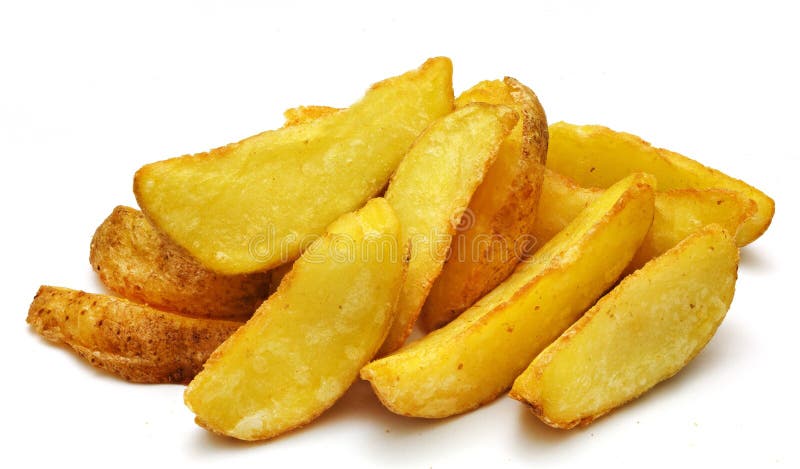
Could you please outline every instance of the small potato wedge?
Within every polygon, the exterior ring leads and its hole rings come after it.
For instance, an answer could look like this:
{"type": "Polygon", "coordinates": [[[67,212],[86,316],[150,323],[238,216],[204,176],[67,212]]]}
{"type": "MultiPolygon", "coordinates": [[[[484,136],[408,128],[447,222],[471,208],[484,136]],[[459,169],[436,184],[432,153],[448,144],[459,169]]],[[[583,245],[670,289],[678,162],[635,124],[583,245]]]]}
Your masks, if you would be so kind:
{"type": "Polygon", "coordinates": [[[197,423],[214,432],[245,440],[256,440],[270,438],[310,422],[335,402],[357,378],[359,370],[378,350],[391,324],[406,265],[403,252],[398,251],[399,222],[389,204],[383,199],[374,199],[359,211],[342,216],[329,227],[327,233],[312,244],[295,263],[274,294],[262,305],[248,322],[218,348],[185,391],[185,403],[197,416],[197,423]]]}
{"type": "Polygon", "coordinates": [[[154,225],[211,270],[228,275],[264,271],[292,260],[337,217],[360,207],[383,188],[417,136],[434,120],[453,110],[452,65],[446,57],[427,60],[421,68],[373,85],[361,100],[347,109],[304,123],[262,133],[239,142],[204,153],[179,157],[146,165],[134,177],[134,192],[140,207],[154,225]]]}
{"type": "Polygon", "coordinates": [[[372,362],[361,370],[361,377],[369,381],[382,403],[394,413],[416,417],[441,418],[469,411],[493,399],[510,387],[516,377],[529,365],[531,360],[566,329],[612,285],[629,262],[648,230],[653,214],[653,180],[649,175],[637,174],[624,179],[609,189],[531,258],[520,264],[511,276],[450,323],[391,355],[372,362]]]}
{"type": "Polygon", "coordinates": [[[548,136],[546,115],[535,93],[515,79],[507,77],[503,80],[485,81],[462,93],[456,100],[456,107],[460,108],[472,102],[507,105],[520,115],[520,120],[501,146],[496,159],[472,197],[462,223],[452,241],[449,256],[431,289],[420,315],[420,321],[425,329],[433,330],[449,322],[504,280],[513,270],[521,259],[533,249],[535,241],[531,235],[535,221],[547,150],[548,136]]]}
{"type": "Polygon", "coordinates": [[[311,105],[309,106],[303,106],[287,109],[284,113],[285,122],[283,127],[289,127],[309,122],[317,119],[340,111],[340,109],[326,106],[311,105]]]}
{"type": "Polygon", "coordinates": [[[456,228],[473,194],[496,158],[501,145],[516,124],[518,116],[511,108],[473,102],[436,121],[420,135],[399,166],[387,189],[385,197],[397,214],[401,227],[401,241],[411,243],[411,256],[408,271],[401,293],[393,325],[380,351],[381,356],[399,349],[410,334],[432,284],[441,271],[456,228]]]}
{"type": "Polygon", "coordinates": [[[677,153],[655,147],[638,137],[627,133],[617,132],[605,127],[592,125],[582,126],[560,122],[550,125],[550,141],[547,160],[547,167],[574,180],[582,186],[605,188],[632,172],[643,171],[654,175],[658,181],[659,190],[684,189],[705,189],[714,188],[731,190],[755,201],[757,212],[743,224],[736,235],[738,245],[742,246],[750,243],[762,235],[770,224],[775,211],[774,201],[764,193],[746,183],[677,153]]]}
{"type": "MultiPolygon", "coordinates": [[[[626,271],[630,272],[641,267],[648,261],[672,248],[689,235],[709,224],[719,224],[729,232],[734,233],[757,211],[755,202],[737,192],[721,189],[677,189],[655,193],[655,211],[652,226],[626,271]]],[[[602,195],[603,189],[581,187],[572,180],[548,169],[545,173],[537,220],[534,226],[533,233],[539,243],[545,243],[563,228],[587,206],[602,195]]]]}
{"type": "Polygon", "coordinates": [[[270,281],[270,273],[259,273],[229,276],[218,274],[206,268],[185,250],[172,242],[152,226],[139,210],[119,205],[97,229],[91,242],[90,257],[91,264],[103,283],[112,291],[132,301],[147,304],[161,310],[172,311],[191,316],[246,320],[267,297],[270,281]]]}
{"type": "Polygon", "coordinates": [[[738,249],[731,235],[717,225],[709,225],[687,238],[678,245],[625,279],[613,290],[603,298],[557,340],[542,352],[516,380],[510,396],[528,404],[542,421],[553,427],[566,428],[587,424],[617,407],[637,397],[658,383],[674,375],[705,347],[724,318],[733,298],[738,265],[738,249]]]}
{"type": "Polygon", "coordinates": [[[238,322],[214,319],[192,318],[165,312],[119,298],[57,287],[41,286],[28,311],[27,321],[37,332],[50,341],[67,344],[92,365],[131,382],[144,383],[187,383],[199,372],[203,364],[217,346],[242,325],[238,322]]]}

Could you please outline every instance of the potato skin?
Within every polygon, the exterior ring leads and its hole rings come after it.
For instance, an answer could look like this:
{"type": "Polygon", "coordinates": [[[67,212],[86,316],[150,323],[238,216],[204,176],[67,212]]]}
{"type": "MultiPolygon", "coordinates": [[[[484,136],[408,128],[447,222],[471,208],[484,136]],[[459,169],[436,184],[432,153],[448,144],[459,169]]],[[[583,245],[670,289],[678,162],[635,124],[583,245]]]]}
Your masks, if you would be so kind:
{"type": "Polygon", "coordinates": [[[41,286],[29,309],[27,321],[40,335],[53,342],[67,344],[92,365],[131,382],[142,383],[188,383],[201,369],[203,364],[216,347],[240,327],[241,323],[227,320],[192,318],[161,311],[120,298],[51,286],[41,286]]]}
{"type": "Polygon", "coordinates": [[[191,316],[242,319],[248,318],[267,297],[270,289],[270,273],[259,273],[240,275],[222,275],[209,270],[182,248],[158,232],[139,210],[119,205],[97,229],[91,242],[90,263],[104,284],[112,291],[132,301],[147,304],[157,308],[191,316]]]}

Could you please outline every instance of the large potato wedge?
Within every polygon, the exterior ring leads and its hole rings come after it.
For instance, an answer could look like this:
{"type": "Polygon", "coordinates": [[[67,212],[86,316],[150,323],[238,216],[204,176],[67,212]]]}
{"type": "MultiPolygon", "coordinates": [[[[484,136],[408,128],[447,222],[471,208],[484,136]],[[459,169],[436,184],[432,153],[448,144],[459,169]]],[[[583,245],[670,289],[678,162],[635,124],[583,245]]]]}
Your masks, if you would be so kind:
{"type": "Polygon", "coordinates": [[[239,274],[266,270],[292,260],[338,216],[358,208],[382,189],[417,136],[434,120],[453,110],[452,63],[444,57],[428,61],[419,69],[374,85],[359,102],[347,109],[301,124],[263,133],[209,152],[170,159],[144,166],[134,177],[134,191],[139,205],[153,224],[213,271],[227,274],[239,274]]]}
{"type": "Polygon", "coordinates": [[[185,250],[172,242],[153,227],[139,210],[119,205],[97,229],[91,242],[90,261],[101,280],[110,290],[133,301],[146,304],[160,309],[193,316],[226,318],[246,320],[267,297],[270,283],[270,273],[259,273],[228,276],[216,273],[206,268],[185,250]]]}
{"type": "Polygon", "coordinates": [[[710,225],[687,238],[675,247],[625,279],[613,290],[603,298],[557,340],[542,352],[516,380],[511,391],[511,397],[530,404],[535,414],[552,427],[567,428],[586,424],[640,395],[658,383],[674,375],[702,350],[714,334],[724,317],[732,301],[737,274],[738,250],[730,234],[717,225],[710,225]]]}
{"type": "Polygon", "coordinates": [[[532,233],[543,175],[548,139],[546,115],[535,94],[528,88],[513,78],[482,82],[461,94],[456,101],[457,109],[472,102],[508,105],[520,115],[520,120],[501,146],[496,159],[470,201],[464,224],[454,236],[448,258],[432,287],[420,315],[420,321],[427,330],[435,329],[449,322],[502,281],[510,274],[523,256],[533,248],[532,233]]]}
{"type": "Polygon", "coordinates": [[[654,147],[638,137],[627,133],[617,132],[602,126],[581,126],[560,122],[550,126],[550,141],[546,167],[575,180],[579,184],[588,187],[607,187],[632,172],[641,171],[653,174],[658,180],[659,190],[682,189],[700,189],[717,188],[735,191],[755,201],[757,208],[755,215],[745,222],[736,235],[739,246],[748,244],[763,234],[769,226],[774,214],[774,201],[761,191],[741,181],[677,153],[654,147]]]}
{"type": "Polygon", "coordinates": [[[384,195],[396,212],[401,225],[401,241],[411,243],[411,256],[408,271],[401,293],[393,325],[379,353],[385,355],[401,347],[410,334],[432,284],[442,269],[456,226],[476,189],[496,158],[502,143],[516,124],[518,117],[509,107],[475,103],[461,108],[435,122],[421,134],[399,166],[384,195]]]}
{"type": "MultiPolygon", "coordinates": [[[[756,211],[756,205],[754,201],[737,192],[721,189],[676,189],[656,193],[654,218],[650,229],[628,268],[628,272],[638,269],[651,259],[669,250],[689,235],[709,224],[719,224],[729,232],[734,234],[756,211]]],[[[572,180],[548,169],[545,173],[537,220],[534,226],[533,233],[539,243],[545,243],[561,230],[586,207],[602,195],[603,189],[581,187],[572,180]]]]}
{"type": "Polygon", "coordinates": [[[218,348],[185,391],[185,402],[196,415],[198,424],[212,431],[246,440],[266,439],[310,422],[338,399],[358,376],[358,371],[378,350],[391,324],[404,273],[406,252],[400,252],[396,243],[400,232],[399,223],[390,206],[384,199],[374,199],[359,211],[342,216],[329,227],[327,233],[312,244],[295,263],[274,294],[260,307],[248,322],[218,348]]]}
{"type": "Polygon", "coordinates": [[[391,355],[372,362],[361,370],[361,377],[369,381],[380,400],[391,412],[414,417],[441,418],[471,410],[493,399],[510,387],[516,377],[529,365],[531,360],[565,330],[613,284],[630,260],[648,230],[653,215],[653,190],[651,177],[639,174],[627,178],[612,187],[532,257],[519,265],[511,276],[450,323],[391,355]]]}
{"type": "Polygon", "coordinates": [[[158,310],[119,298],[56,287],[42,286],[37,293],[29,309],[27,321],[37,332],[50,341],[67,344],[93,365],[129,381],[141,383],[185,383],[191,380],[214,350],[242,324],[234,321],[186,317],[158,310]]]}

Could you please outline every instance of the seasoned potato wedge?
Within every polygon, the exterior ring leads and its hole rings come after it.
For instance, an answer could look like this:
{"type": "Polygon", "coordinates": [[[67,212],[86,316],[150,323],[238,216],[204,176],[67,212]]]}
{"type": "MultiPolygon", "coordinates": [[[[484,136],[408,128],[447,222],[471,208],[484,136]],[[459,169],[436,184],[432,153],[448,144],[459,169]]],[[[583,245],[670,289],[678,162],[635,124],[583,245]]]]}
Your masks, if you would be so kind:
{"type": "Polygon", "coordinates": [[[603,298],[557,340],[542,352],[516,380],[511,391],[511,397],[530,404],[535,414],[547,424],[558,428],[569,428],[588,423],[641,394],[679,371],[708,343],[723,319],[732,301],[737,273],[738,249],[731,235],[717,225],[709,225],[625,279],[613,290],[603,298]]]}
{"type": "Polygon", "coordinates": [[[550,126],[550,141],[546,167],[575,180],[579,184],[588,187],[607,187],[628,174],[641,170],[657,177],[659,190],[682,189],[690,188],[697,189],[719,188],[735,191],[755,201],[757,208],[755,215],[746,221],[736,235],[738,245],[745,245],[753,241],[766,231],[774,214],[774,201],[761,191],[741,181],[677,153],[654,147],[638,137],[627,133],[617,132],[602,126],[581,126],[560,122],[550,126]]]}
{"type": "Polygon", "coordinates": [[[452,66],[448,58],[436,58],[428,61],[419,69],[374,85],[359,102],[347,109],[301,124],[263,133],[207,153],[183,156],[147,165],[136,172],[134,190],[138,203],[151,222],[210,269],[225,274],[239,274],[266,270],[292,260],[337,217],[359,207],[382,189],[419,133],[435,119],[451,112],[453,107],[452,66]]]}
{"type": "Polygon", "coordinates": [[[531,258],[520,264],[511,276],[449,324],[391,355],[372,362],[361,370],[361,377],[370,381],[375,393],[390,411],[403,415],[432,418],[446,417],[473,409],[503,393],[537,354],[553,341],[612,285],[629,262],[649,228],[653,213],[652,177],[640,174],[628,177],[609,189],[531,258]]]}
{"type": "Polygon", "coordinates": [[[358,212],[344,215],[332,224],[325,235],[314,242],[295,263],[274,294],[261,306],[250,320],[216,350],[185,392],[185,402],[197,416],[197,422],[212,431],[246,440],[270,438],[309,422],[333,404],[348,388],[356,378],[359,370],[378,350],[391,324],[406,265],[403,258],[407,253],[398,251],[399,222],[385,199],[374,199],[358,212]]]}
{"type": "Polygon", "coordinates": [[[457,109],[472,102],[508,105],[519,114],[520,120],[501,146],[496,159],[470,201],[465,221],[452,240],[449,256],[432,287],[421,312],[420,321],[426,329],[431,330],[446,324],[505,279],[533,245],[531,233],[534,224],[543,174],[548,138],[545,113],[535,94],[528,88],[513,78],[482,82],[461,94],[456,101],[457,109]]]}
{"type": "Polygon", "coordinates": [[[186,317],[158,310],[119,298],[56,287],[42,286],[37,293],[29,309],[27,321],[37,332],[50,341],[67,344],[93,365],[129,381],[143,383],[185,383],[191,380],[214,350],[219,345],[239,327],[242,323],[224,320],[186,317]]]}
{"type": "MultiPolygon", "coordinates": [[[[756,203],[739,193],[722,189],[676,189],[656,193],[654,218],[650,230],[626,271],[632,271],[641,267],[649,260],[667,251],[692,233],[709,224],[718,224],[731,233],[735,233],[756,211],[756,203]]],[[[545,174],[537,221],[534,227],[533,233],[539,243],[545,243],[564,227],[587,206],[602,195],[603,189],[579,187],[575,182],[548,169],[545,174]]]]}
{"type": "Polygon", "coordinates": [[[229,276],[218,274],[206,268],[186,251],[155,230],[139,210],[118,205],[112,213],[97,229],[91,243],[90,262],[104,284],[112,291],[128,299],[164,310],[200,317],[213,317],[246,320],[267,297],[270,281],[270,273],[259,273],[229,276]]]}
{"type": "Polygon", "coordinates": [[[518,117],[509,107],[475,103],[463,107],[435,122],[421,134],[402,161],[390,182],[385,197],[396,212],[401,225],[401,239],[411,244],[411,257],[407,274],[400,296],[394,322],[379,354],[385,355],[401,347],[410,334],[432,284],[442,269],[456,226],[476,189],[497,156],[501,144],[516,124],[518,117]]]}

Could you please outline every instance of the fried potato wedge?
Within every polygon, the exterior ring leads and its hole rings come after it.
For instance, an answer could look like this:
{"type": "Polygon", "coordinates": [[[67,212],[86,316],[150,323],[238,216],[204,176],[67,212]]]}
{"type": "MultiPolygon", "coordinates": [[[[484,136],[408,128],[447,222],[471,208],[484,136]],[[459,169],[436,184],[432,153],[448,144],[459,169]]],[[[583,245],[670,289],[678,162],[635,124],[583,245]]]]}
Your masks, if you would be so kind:
{"type": "MultiPolygon", "coordinates": [[[[654,219],[650,229],[628,268],[628,272],[638,269],[651,259],[669,250],[689,235],[709,224],[719,224],[729,232],[734,234],[756,211],[756,205],[754,201],[737,192],[721,189],[677,189],[655,193],[654,219]]],[[[545,243],[563,228],[586,207],[602,195],[603,189],[581,187],[572,180],[548,169],[545,174],[538,214],[533,233],[539,243],[545,243]]]]}
{"type": "Polygon", "coordinates": [[[529,365],[531,360],[566,329],[612,285],[629,262],[648,230],[653,214],[653,182],[650,176],[638,174],[624,179],[609,189],[532,257],[519,265],[511,276],[450,323],[391,355],[372,362],[361,370],[361,377],[369,381],[380,400],[391,411],[402,415],[431,418],[441,418],[469,411],[493,399],[510,387],[516,377],[529,365]]]}
{"type": "Polygon", "coordinates": [[[543,175],[548,139],[546,115],[537,97],[528,87],[509,77],[503,80],[485,81],[462,93],[456,100],[457,109],[472,102],[507,105],[520,115],[520,120],[501,146],[496,159],[470,201],[468,209],[452,242],[448,258],[432,287],[421,312],[420,321],[427,330],[435,329],[449,322],[508,277],[523,256],[530,253],[535,243],[532,233],[543,175]]]}
{"type": "Polygon", "coordinates": [[[549,126],[550,141],[546,166],[586,187],[607,187],[632,172],[643,171],[654,175],[658,180],[659,190],[682,189],[702,189],[715,188],[731,190],[755,201],[757,208],[756,214],[746,221],[736,235],[737,243],[741,246],[748,244],[763,234],[770,224],[775,210],[774,201],[764,193],[746,183],[677,153],[654,147],[638,137],[627,133],[617,132],[602,126],[581,126],[560,122],[549,126]]]}
{"type": "Polygon", "coordinates": [[[210,269],[225,274],[240,274],[266,270],[292,260],[337,217],[358,208],[382,189],[419,133],[435,119],[451,112],[453,107],[452,64],[446,57],[428,60],[421,68],[372,86],[361,100],[349,108],[308,122],[262,133],[239,142],[204,153],[179,157],[143,166],[134,177],[134,190],[138,203],[151,222],[210,269]]]}
{"type": "Polygon", "coordinates": [[[196,415],[198,424],[212,431],[245,440],[255,440],[273,437],[311,421],[334,403],[357,378],[359,370],[378,350],[391,324],[405,269],[404,252],[398,252],[399,223],[390,206],[384,199],[374,199],[358,212],[343,215],[329,227],[327,233],[312,244],[295,263],[274,294],[260,307],[249,321],[217,349],[185,391],[185,402],[196,415]]]}
{"type": "Polygon", "coordinates": [[[435,122],[421,134],[401,163],[390,181],[385,196],[396,212],[401,225],[401,239],[411,244],[411,257],[407,274],[401,293],[393,325],[379,353],[385,355],[399,349],[410,334],[432,284],[441,271],[456,228],[473,194],[497,156],[502,143],[517,123],[518,116],[511,108],[480,103],[472,103],[435,122]]]}
{"type": "Polygon", "coordinates": [[[119,205],[97,229],[91,242],[90,261],[101,280],[110,290],[132,301],[147,304],[156,308],[197,317],[211,317],[246,320],[267,297],[270,284],[270,273],[259,273],[228,276],[216,273],[206,268],[185,250],[172,242],[152,226],[139,210],[119,205]]]}
{"type": "Polygon", "coordinates": [[[27,321],[40,335],[51,341],[68,345],[92,365],[131,382],[144,383],[186,383],[194,377],[217,346],[242,325],[238,322],[215,319],[192,318],[166,312],[115,297],[50,286],[41,286],[28,311],[27,321]]]}
{"type": "Polygon", "coordinates": [[[511,391],[511,396],[530,405],[537,416],[551,427],[566,428],[587,424],[617,407],[637,397],[658,383],[674,375],[702,350],[712,337],[723,319],[732,301],[737,273],[738,249],[731,235],[717,225],[709,225],[625,279],[538,356],[516,380],[511,391]]]}

